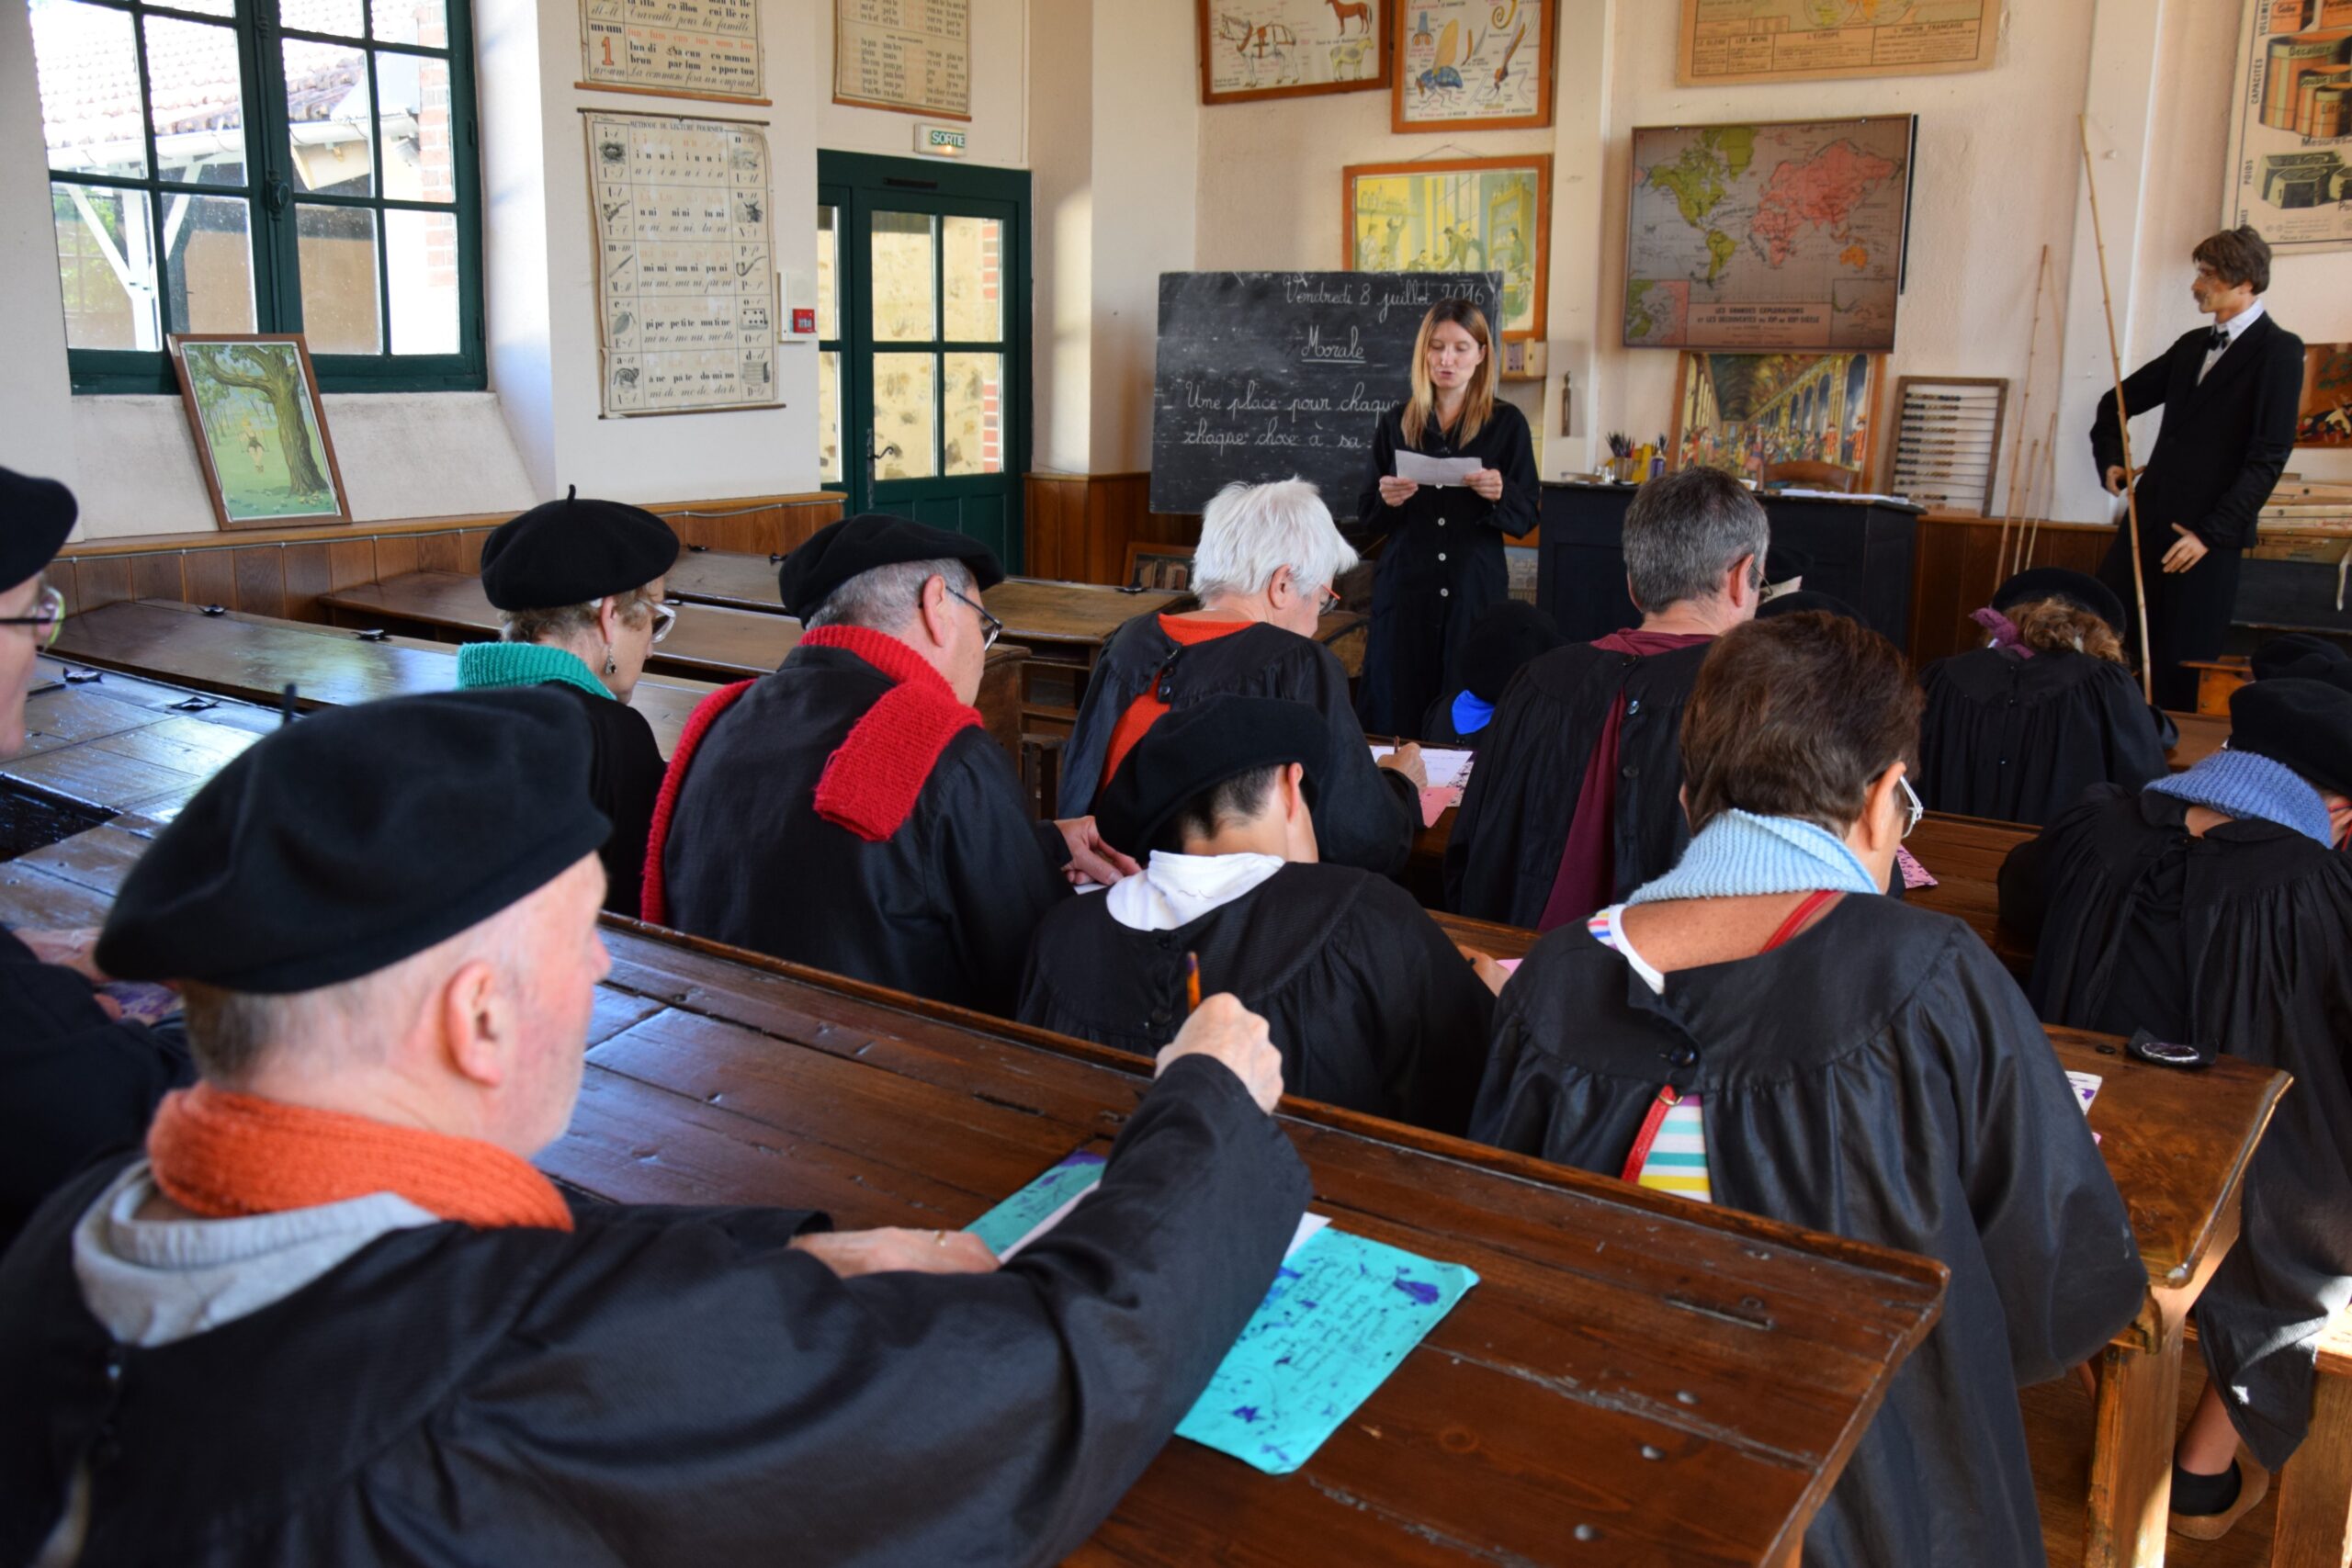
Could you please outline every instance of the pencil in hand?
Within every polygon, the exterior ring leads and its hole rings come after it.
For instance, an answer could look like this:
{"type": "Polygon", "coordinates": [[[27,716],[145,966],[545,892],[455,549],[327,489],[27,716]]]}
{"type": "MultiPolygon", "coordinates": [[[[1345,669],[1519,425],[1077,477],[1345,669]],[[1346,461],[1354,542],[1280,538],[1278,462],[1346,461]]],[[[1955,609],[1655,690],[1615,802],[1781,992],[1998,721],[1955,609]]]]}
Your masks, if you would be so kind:
{"type": "Polygon", "coordinates": [[[1196,953],[1188,953],[1185,956],[1185,981],[1188,1013],[1198,1010],[1202,1000],[1199,960],[1196,953]]]}

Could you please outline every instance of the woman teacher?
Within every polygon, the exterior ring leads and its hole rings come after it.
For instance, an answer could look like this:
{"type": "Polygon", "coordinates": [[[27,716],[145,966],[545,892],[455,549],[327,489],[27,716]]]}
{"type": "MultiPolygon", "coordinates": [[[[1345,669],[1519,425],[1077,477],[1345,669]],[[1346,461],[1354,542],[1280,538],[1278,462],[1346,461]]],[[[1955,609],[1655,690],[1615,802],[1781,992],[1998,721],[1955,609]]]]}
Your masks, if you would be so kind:
{"type": "Polygon", "coordinates": [[[1509,596],[1502,536],[1523,536],[1538,521],[1538,482],[1527,420],[1515,407],[1496,397],[1497,373],[1488,325],[1483,312],[1468,299],[1448,298],[1432,306],[1421,324],[1413,353],[1411,399],[1383,414],[1374,433],[1370,477],[1359,502],[1359,523],[1371,534],[1391,536],[1377,569],[1368,648],[1358,698],[1359,716],[1366,731],[1419,739],[1425,714],[1458,665],[1471,629],[1484,612],[1509,596]],[[1453,468],[1444,483],[1422,482],[1410,475],[1422,459],[1434,459],[1453,468]]]}

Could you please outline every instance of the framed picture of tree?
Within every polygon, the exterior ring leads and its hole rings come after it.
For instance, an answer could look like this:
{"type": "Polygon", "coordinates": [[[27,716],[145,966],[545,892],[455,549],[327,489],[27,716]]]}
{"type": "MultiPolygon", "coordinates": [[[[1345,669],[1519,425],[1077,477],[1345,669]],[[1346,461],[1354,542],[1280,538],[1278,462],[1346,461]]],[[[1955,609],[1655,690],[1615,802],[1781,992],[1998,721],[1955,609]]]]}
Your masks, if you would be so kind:
{"type": "Polygon", "coordinates": [[[312,364],[301,334],[171,334],[169,349],[216,517],[223,529],[351,522],[348,502],[326,425],[312,364]]]}

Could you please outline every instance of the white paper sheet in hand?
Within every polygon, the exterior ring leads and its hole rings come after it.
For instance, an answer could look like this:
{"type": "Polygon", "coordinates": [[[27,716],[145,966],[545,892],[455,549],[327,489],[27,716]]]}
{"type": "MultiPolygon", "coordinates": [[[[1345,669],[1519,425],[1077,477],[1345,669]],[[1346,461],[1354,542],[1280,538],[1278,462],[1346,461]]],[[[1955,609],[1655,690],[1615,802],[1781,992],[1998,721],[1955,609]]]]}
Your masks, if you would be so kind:
{"type": "MultiPolygon", "coordinates": [[[[1421,754],[1429,787],[1434,789],[1464,787],[1476,753],[1467,750],[1422,748],[1421,754]]],[[[1394,753],[1394,746],[1375,744],[1369,748],[1375,760],[1394,753]]]]}
{"type": "Polygon", "coordinates": [[[1408,449],[1396,452],[1396,477],[1430,487],[1462,487],[1467,484],[1471,477],[1487,466],[1478,458],[1433,458],[1408,449]]]}

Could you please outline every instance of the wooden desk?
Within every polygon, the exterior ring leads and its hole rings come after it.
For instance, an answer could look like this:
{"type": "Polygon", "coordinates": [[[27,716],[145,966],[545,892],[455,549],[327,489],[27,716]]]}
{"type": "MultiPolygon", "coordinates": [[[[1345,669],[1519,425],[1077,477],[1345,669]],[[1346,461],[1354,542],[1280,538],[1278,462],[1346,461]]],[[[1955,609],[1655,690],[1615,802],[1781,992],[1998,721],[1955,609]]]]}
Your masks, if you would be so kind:
{"type": "Polygon", "coordinates": [[[778,580],[782,557],[690,547],[683,549],[664,580],[666,598],[678,603],[706,604],[774,615],[783,615],[778,580]]]}
{"type": "Polygon", "coordinates": [[[2175,772],[2184,771],[2222,749],[2229,737],[2230,724],[2225,705],[2221,714],[2189,713],[2167,710],[2167,716],[2178,730],[2179,740],[2167,754],[2168,766],[2175,772]]]}
{"type": "Polygon", "coordinates": [[[2213,660],[2181,660],[2183,667],[2198,671],[2197,712],[2201,715],[2227,717],[2230,696],[2241,686],[2250,682],[2253,678],[2249,660],[2243,656],[2223,656],[2213,660]]]}
{"type": "Polygon", "coordinates": [[[107,674],[45,656],[37,661],[26,704],[26,743],[16,758],[0,761],[0,854],[18,854],[79,832],[119,813],[136,811],[168,817],[220,767],[279,722],[269,709],[205,696],[119,673],[107,674]]]}
{"type": "MultiPolygon", "coordinates": [[[[1314,1176],[1315,1207],[1357,1234],[1472,1267],[1482,1281],[1297,1475],[1273,1479],[1186,1441],[1171,1442],[1075,1562],[1090,1563],[1375,1562],[1383,1563],[1646,1562],[1721,1565],[1787,1563],[1900,1363],[1936,1321],[1943,1271],[1925,1260],[1697,1204],[1306,1102],[1286,1102],[1287,1126],[1314,1176]]],[[[582,1095],[567,1134],[540,1156],[542,1168],[574,1190],[618,1201],[786,1203],[828,1208],[841,1225],[962,1226],[1078,1145],[1113,1136],[1147,1086],[1136,1059],[615,920],[606,923],[615,966],[597,1000],[582,1095]]],[[[144,840],[109,827],[0,869],[0,917],[16,923],[90,923],[144,840]]]]}

